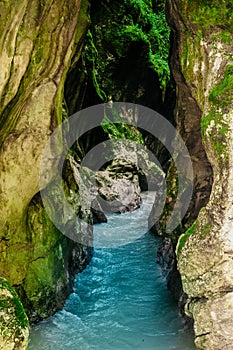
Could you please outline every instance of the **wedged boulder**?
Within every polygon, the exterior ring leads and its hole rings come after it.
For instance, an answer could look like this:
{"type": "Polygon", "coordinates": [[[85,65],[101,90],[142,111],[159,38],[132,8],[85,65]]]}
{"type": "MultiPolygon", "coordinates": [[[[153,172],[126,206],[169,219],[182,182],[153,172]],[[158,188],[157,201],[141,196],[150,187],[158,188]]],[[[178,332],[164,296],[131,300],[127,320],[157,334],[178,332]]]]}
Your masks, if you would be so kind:
{"type": "Polygon", "coordinates": [[[89,191],[92,209],[92,213],[99,216],[96,218],[92,219],[98,222],[107,221],[104,215],[104,211],[109,212],[115,212],[122,213],[128,211],[132,211],[139,207],[141,201],[140,194],[140,190],[138,176],[135,172],[131,164],[128,164],[128,171],[126,172],[114,171],[108,168],[105,170],[93,171],[88,168],[84,167],[81,168],[80,173],[83,180],[89,189],[89,191]]]}
{"type": "Polygon", "coordinates": [[[104,171],[100,171],[95,174],[95,178],[99,195],[98,199],[104,211],[111,212],[116,212],[121,213],[129,211],[133,211],[139,207],[141,202],[140,192],[139,181],[138,175],[133,173],[133,171],[130,171],[130,164],[128,164],[128,171],[120,173],[119,171],[115,172],[108,168],[104,171]]]}
{"type": "Polygon", "coordinates": [[[152,190],[160,192],[164,185],[164,174],[161,168],[157,164],[154,158],[152,162],[149,157],[148,151],[144,145],[134,143],[128,140],[127,143],[114,140],[114,159],[102,170],[96,171],[93,178],[93,182],[99,194],[98,199],[103,209],[107,211],[120,213],[137,209],[140,205],[141,201],[140,194],[141,191],[152,190]]]}

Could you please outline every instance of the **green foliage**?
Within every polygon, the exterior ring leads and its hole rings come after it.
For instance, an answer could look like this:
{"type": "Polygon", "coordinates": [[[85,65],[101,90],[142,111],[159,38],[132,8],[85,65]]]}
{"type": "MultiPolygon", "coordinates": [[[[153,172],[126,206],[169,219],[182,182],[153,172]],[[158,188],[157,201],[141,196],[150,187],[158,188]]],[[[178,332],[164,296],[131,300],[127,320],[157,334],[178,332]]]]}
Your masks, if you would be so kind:
{"type": "Polygon", "coordinates": [[[93,24],[88,33],[85,48],[85,56],[92,66],[92,79],[97,93],[102,101],[111,100],[113,87],[112,86],[112,74],[114,62],[119,62],[130,54],[132,44],[140,44],[140,51],[137,56],[143,55],[144,60],[147,61],[148,66],[156,72],[159,78],[161,90],[165,91],[166,86],[170,78],[170,72],[168,63],[170,30],[166,21],[165,14],[165,0],[160,0],[155,13],[151,1],[141,0],[119,0],[109,4],[107,0],[101,0],[96,15],[92,18],[93,24]]]}
{"type": "Polygon", "coordinates": [[[151,67],[159,76],[160,82],[162,89],[164,89],[170,77],[170,72],[168,64],[169,46],[169,42],[170,30],[166,21],[165,15],[164,6],[156,13],[154,12],[152,7],[147,1],[139,0],[132,0],[128,2],[131,7],[135,13],[137,19],[124,27],[122,27],[119,34],[123,37],[127,37],[128,36],[130,40],[135,41],[143,41],[148,48],[148,60],[151,67]]]}
{"type": "Polygon", "coordinates": [[[97,78],[98,71],[100,67],[100,62],[98,61],[99,57],[98,56],[98,52],[95,45],[94,41],[93,36],[90,30],[88,30],[87,35],[87,42],[85,48],[85,52],[87,60],[92,63],[92,77],[93,83],[97,93],[101,100],[105,102],[107,101],[107,97],[104,91],[102,90],[97,78]]]}
{"type": "Polygon", "coordinates": [[[128,139],[134,141],[135,141],[140,144],[143,144],[144,142],[142,135],[136,128],[136,127],[126,124],[122,123],[119,118],[119,122],[113,122],[106,116],[105,116],[101,124],[102,127],[105,133],[107,133],[110,139],[128,139]]]}

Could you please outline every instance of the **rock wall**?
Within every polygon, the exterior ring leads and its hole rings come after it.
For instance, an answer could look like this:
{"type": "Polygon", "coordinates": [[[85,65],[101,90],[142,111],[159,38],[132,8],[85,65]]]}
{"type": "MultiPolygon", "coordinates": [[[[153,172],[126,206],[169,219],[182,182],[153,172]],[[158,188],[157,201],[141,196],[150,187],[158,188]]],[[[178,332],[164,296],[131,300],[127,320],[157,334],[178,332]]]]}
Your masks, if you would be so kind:
{"type": "Polygon", "coordinates": [[[232,323],[233,289],[233,262],[232,258],[233,246],[233,211],[232,140],[233,110],[232,106],[233,76],[232,53],[232,1],[219,2],[178,0],[168,0],[168,19],[173,31],[173,47],[172,68],[177,87],[177,94],[178,102],[175,116],[178,129],[186,142],[192,158],[195,176],[194,181],[194,194],[189,213],[188,224],[192,223],[199,212],[198,218],[193,224],[180,238],[177,246],[178,268],[181,274],[183,287],[188,296],[188,300],[186,304],[186,314],[194,318],[195,342],[198,349],[218,350],[223,349],[232,349],[233,345],[232,323]],[[211,194],[208,202],[210,190],[211,194]]]}
{"type": "MultiPolygon", "coordinates": [[[[83,268],[90,257],[91,250],[75,243],[62,235],[52,224],[47,216],[42,204],[39,193],[39,174],[41,154],[53,130],[62,120],[65,114],[63,106],[63,98],[64,82],[74,53],[78,59],[88,24],[89,3],[85,0],[75,1],[33,1],[23,0],[18,2],[6,1],[0,3],[1,20],[0,29],[0,115],[0,138],[1,142],[0,157],[0,206],[1,210],[0,227],[0,274],[9,280],[12,285],[16,287],[31,320],[37,320],[48,316],[61,307],[70,290],[73,274],[83,268]]],[[[90,213],[83,202],[83,211],[89,221],[90,213]]],[[[73,201],[78,201],[78,185],[74,184],[77,198],[73,201]]],[[[68,185],[67,190],[67,197],[70,193],[68,185]]],[[[70,181],[67,176],[66,183],[70,181]]]]}

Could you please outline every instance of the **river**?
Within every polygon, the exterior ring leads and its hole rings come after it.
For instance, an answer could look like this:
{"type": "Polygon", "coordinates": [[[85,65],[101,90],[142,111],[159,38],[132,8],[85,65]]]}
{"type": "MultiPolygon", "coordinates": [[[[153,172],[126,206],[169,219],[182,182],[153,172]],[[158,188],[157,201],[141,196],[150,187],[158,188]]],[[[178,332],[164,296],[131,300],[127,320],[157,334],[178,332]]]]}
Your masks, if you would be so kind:
{"type": "Polygon", "coordinates": [[[178,307],[166,287],[166,282],[162,276],[160,267],[156,262],[156,252],[161,240],[146,232],[148,214],[153,200],[153,193],[149,194],[143,194],[143,203],[140,209],[132,213],[107,215],[108,223],[99,224],[94,226],[95,244],[94,254],[90,264],[84,271],[77,276],[73,293],[69,296],[63,309],[48,319],[32,327],[30,335],[29,350],[128,350],[194,350],[193,337],[184,327],[178,314],[178,307]]]}

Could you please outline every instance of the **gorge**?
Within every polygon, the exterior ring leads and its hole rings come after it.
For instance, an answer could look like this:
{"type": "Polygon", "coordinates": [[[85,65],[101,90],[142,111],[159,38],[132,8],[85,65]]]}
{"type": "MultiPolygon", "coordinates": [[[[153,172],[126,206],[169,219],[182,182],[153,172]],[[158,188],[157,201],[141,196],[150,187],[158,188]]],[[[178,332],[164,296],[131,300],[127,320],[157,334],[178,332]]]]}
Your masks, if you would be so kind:
{"type": "MultiPolygon", "coordinates": [[[[63,184],[64,192],[75,213],[87,223],[105,219],[100,205],[96,213],[89,207],[87,182],[78,171],[80,163],[87,153],[99,143],[118,138],[130,139],[139,144],[143,143],[157,158],[166,176],[167,194],[163,212],[159,220],[154,222],[152,230],[165,239],[160,255],[161,267],[170,270],[168,285],[179,300],[180,311],[189,325],[194,321],[195,344],[198,349],[218,350],[232,349],[233,342],[232,323],[233,288],[232,261],[233,244],[232,141],[232,107],[233,75],[232,42],[232,1],[184,0],[151,1],[147,0],[116,1],[102,0],[98,2],[84,0],[40,1],[21,0],[17,2],[0,0],[0,58],[1,138],[0,161],[1,184],[0,289],[0,349],[23,349],[27,347],[29,324],[43,320],[62,308],[73,287],[75,276],[91,262],[93,246],[85,246],[63,235],[51,222],[41,200],[39,178],[42,153],[53,131],[72,114],[93,105],[122,101],[146,106],[157,111],[175,126],[187,146],[193,165],[193,194],[187,211],[179,226],[167,236],[165,227],[176,203],[178,176],[176,167],[164,145],[148,133],[137,128],[110,122],[88,131],[71,148],[63,167],[63,184]]],[[[138,194],[147,187],[146,177],[136,165],[133,156],[131,161],[105,164],[100,171],[108,171],[110,178],[122,173],[121,180],[129,191],[138,194]]],[[[63,225],[74,229],[74,224],[60,202],[58,211],[63,225]]],[[[60,198],[52,177],[50,195],[59,203],[60,198]]],[[[114,198],[111,191],[106,194],[104,179],[98,179],[103,188],[102,196],[114,198]]],[[[59,167],[59,162],[51,152],[54,168],[59,167]]],[[[75,232],[82,232],[82,225],[75,225],[75,232]]]]}

